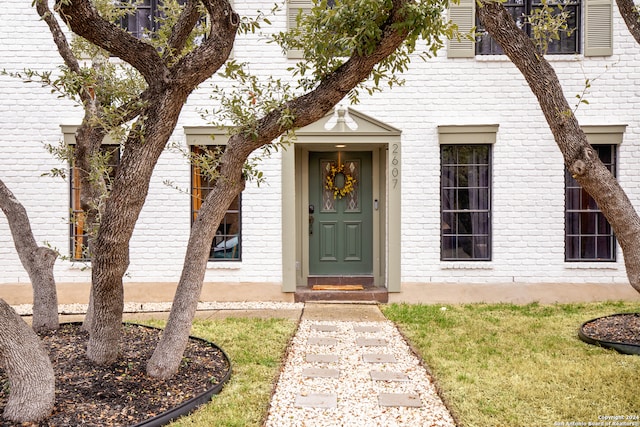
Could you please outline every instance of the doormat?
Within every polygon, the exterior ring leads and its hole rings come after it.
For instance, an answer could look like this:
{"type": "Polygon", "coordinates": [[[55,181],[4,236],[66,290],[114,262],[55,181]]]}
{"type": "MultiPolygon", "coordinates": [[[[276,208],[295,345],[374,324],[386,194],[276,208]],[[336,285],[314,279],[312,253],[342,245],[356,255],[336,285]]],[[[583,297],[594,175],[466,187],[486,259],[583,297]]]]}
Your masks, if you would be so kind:
{"type": "Polygon", "coordinates": [[[311,290],[343,290],[347,291],[360,290],[364,290],[364,289],[363,285],[313,285],[311,290]]]}

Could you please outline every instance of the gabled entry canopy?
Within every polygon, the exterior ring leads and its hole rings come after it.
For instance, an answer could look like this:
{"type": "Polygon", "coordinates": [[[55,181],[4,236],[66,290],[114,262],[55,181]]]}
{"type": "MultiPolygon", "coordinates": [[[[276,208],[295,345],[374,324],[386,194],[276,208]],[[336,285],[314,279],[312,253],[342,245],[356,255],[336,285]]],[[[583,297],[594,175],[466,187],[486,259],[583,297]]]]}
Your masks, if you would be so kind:
{"type": "Polygon", "coordinates": [[[289,149],[282,153],[282,195],[283,283],[283,292],[296,292],[296,287],[306,284],[309,273],[309,220],[308,216],[309,202],[309,153],[317,151],[368,151],[372,153],[373,165],[373,213],[374,217],[373,246],[374,279],[377,286],[384,287],[390,292],[400,292],[400,236],[401,146],[401,131],[393,127],[357,111],[340,106],[318,121],[296,131],[296,138],[293,150],[289,149]]]}
{"type": "Polygon", "coordinates": [[[341,142],[350,143],[364,143],[371,144],[382,143],[387,144],[392,140],[396,140],[399,144],[400,140],[401,131],[392,126],[386,124],[355,110],[338,106],[335,111],[329,113],[323,118],[296,131],[297,139],[296,143],[335,142],[338,135],[341,142]]]}

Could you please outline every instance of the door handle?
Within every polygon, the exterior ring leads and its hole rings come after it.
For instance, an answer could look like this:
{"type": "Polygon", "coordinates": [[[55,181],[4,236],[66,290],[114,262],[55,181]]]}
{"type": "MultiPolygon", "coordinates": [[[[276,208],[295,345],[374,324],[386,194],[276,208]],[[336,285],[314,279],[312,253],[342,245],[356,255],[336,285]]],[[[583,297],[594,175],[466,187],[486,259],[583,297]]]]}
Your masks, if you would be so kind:
{"type": "Polygon", "coordinates": [[[314,217],[313,215],[309,215],[309,235],[312,235],[313,233],[313,229],[314,217]]]}

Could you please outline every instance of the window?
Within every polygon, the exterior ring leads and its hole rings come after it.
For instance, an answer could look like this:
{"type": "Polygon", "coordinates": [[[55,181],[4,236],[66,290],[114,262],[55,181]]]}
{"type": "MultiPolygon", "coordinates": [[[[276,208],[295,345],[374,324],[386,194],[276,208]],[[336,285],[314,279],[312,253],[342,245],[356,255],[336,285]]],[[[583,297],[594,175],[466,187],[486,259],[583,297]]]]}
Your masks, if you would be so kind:
{"type": "MultiPolygon", "coordinates": [[[[241,199],[240,195],[236,197],[228,208],[226,213],[217,230],[212,243],[209,260],[216,261],[232,260],[237,261],[241,261],[241,199]]],[[[215,183],[203,174],[197,165],[192,164],[192,198],[192,222],[196,218],[203,201],[212,189],[215,183]]],[[[193,154],[201,154],[206,148],[196,146],[192,146],[191,149],[193,154]]]]}
{"type": "MultiPolygon", "coordinates": [[[[586,56],[609,56],[613,54],[612,34],[613,24],[612,18],[613,14],[612,0],[558,0],[557,4],[562,3],[566,10],[572,12],[572,17],[569,24],[577,29],[570,35],[564,34],[561,40],[553,43],[548,52],[557,54],[582,52],[586,56]]],[[[459,0],[459,3],[452,3],[449,8],[449,17],[462,34],[468,33],[477,25],[475,42],[465,38],[448,40],[447,55],[450,58],[472,58],[478,55],[493,55],[502,53],[500,48],[484,31],[480,22],[476,22],[475,13],[476,7],[475,0],[459,0]]],[[[530,28],[524,24],[523,14],[528,14],[536,8],[541,6],[541,0],[506,0],[504,5],[511,13],[515,20],[529,32],[530,28]]]]}
{"type": "Polygon", "coordinates": [[[491,228],[490,223],[491,201],[491,190],[490,186],[491,178],[491,144],[442,144],[441,152],[441,260],[446,261],[475,260],[491,260],[491,228]]]}
{"type": "MultiPolygon", "coordinates": [[[[88,234],[85,214],[81,205],[81,184],[79,170],[72,164],[70,167],[70,218],[70,259],[76,261],[89,261],[91,258],[88,248],[88,234]]],[[[103,144],[101,148],[101,153],[105,162],[109,179],[114,179],[116,167],[120,162],[120,145],[103,144]]]]}
{"type": "MultiPolygon", "coordinates": [[[[579,26],[580,0],[570,0],[568,1],[562,1],[563,8],[569,15],[566,23],[568,29],[559,33],[560,40],[554,40],[549,44],[547,54],[568,54],[579,53],[579,26]]],[[[511,15],[519,27],[531,35],[532,31],[531,26],[528,22],[527,17],[531,15],[534,10],[542,8],[542,3],[538,0],[507,0],[502,4],[511,15]]],[[[494,41],[484,29],[481,22],[476,20],[477,32],[475,47],[477,55],[487,55],[504,54],[499,45],[494,41]]],[[[554,5],[550,1],[549,6],[554,5]]]]}
{"type": "MultiPolygon", "coordinates": [[[[159,4],[158,0],[142,0],[135,3],[136,7],[135,12],[128,14],[121,18],[121,27],[129,32],[137,38],[143,38],[145,34],[145,31],[155,31],[157,28],[157,17],[161,16],[158,8],[159,4]]],[[[128,4],[131,2],[130,1],[121,1],[122,4],[128,4]]]]}
{"type": "MultiPolygon", "coordinates": [[[[166,15],[163,10],[163,0],[120,0],[120,4],[124,6],[131,4],[135,4],[135,9],[120,19],[120,26],[131,33],[136,38],[143,38],[148,37],[146,33],[157,31],[166,15]]],[[[206,18],[200,18],[198,25],[202,28],[206,27],[206,18]]],[[[205,33],[197,35],[196,44],[205,39],[205,33]]],[[[178,5],[184,5],[187,0],[177,0],[178,5]]]]}
{"type": "MultiPolygon", "coordinates": [[[[577,262],[582,261],[615,261],[615,237],[610,225],[591,196],[578,184],[565,167],[565,261],[577,262]]],[[[614,175],[616,175],[616,145],[593,145],[601,160],[614,175]]]]}

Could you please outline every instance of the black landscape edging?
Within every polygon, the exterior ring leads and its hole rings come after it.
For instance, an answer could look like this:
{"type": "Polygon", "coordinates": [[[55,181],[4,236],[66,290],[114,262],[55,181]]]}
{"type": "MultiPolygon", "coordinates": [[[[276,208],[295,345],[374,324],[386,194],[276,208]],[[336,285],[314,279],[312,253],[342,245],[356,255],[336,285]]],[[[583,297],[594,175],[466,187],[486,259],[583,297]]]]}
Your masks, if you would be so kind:
{"type": "MultiPolygon", "coordinates": [[[[226,360],[229,367],[228,371],[222,379],[211,388],[171,409],[149,419],[136,424],[131,427],[161,427],[179,418],[192,412],[200,406],[210,401],[213,396],[219,394],[223,387],[230,378],[232,370],[230,359],[224,351],[217,345],[207,340],[197,337],[190,336],[189,339],[203,342],[219,350],[226,360]]],[[[134,323],[126,322],[124,323],[154,329],[163,330],[160,328],[134,323]]]]}
{"type": "MultiPolygon", "coordinates": [[[[185,415],[189,414],[202,405],[210,401],[213,396],[220,393],[223,387],[230,378],[232,371],[231,362],[227,354],[217,345],[207,340],[197,337],[189,336],[189,339],[203,342],[219,350],[227,362],[229,367],[228,371],[222,379],[212,387],[206,390],[200,394],[176,406],[171,409],[146,420],[136,424],[130,427],[161,427],[185,415]]],[[[130,322],[124,322],[124,324],[139,326],[151,329],[162,330],[161,328],[130,322]]],[[[67,324],[82,324],[82,322],[64,322],[67,324]]]]}
{"type": "Polygon", "coordinates": [[[620,353],[631,355],[640,355],[640,345],[634,344],[601,340],[587,335],[584,331],[584,326],[597,320],[610,317],[634,314],[639,314],[637,313],[618,313],[610,315],[594,318],[583,323],[578,330],[578,335],[580,339],[586,343],[616,350],[620,353]]]}

